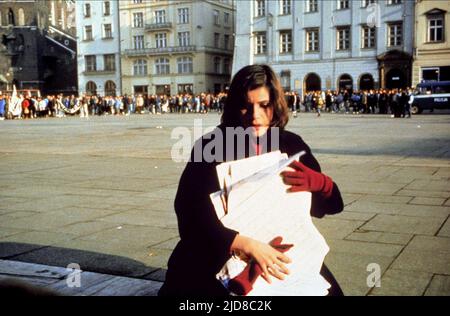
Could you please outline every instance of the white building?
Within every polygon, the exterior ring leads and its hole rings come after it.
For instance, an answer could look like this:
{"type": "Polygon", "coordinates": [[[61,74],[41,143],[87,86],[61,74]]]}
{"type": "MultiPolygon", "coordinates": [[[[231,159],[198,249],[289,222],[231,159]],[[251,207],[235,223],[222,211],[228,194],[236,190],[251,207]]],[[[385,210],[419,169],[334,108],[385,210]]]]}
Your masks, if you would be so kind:
{"type": "Polygon", "coordinates": [[[366,89],[374,87],[403,87],[411,84],[411,61],[413,42],[414,1],[404,0],[329,0],[325,1],[313,0],[298,1],[290,0],[253,0],[236,2],[236,22],[235,61],[233,65],[233,73],[248,64],[261,63],[269,63],[281,77],[283,88],[303,92],[311,90],[328,89],[366,89]]]}
{"type": "Polygon", "coordinates": [[[78,77],[79,93],[106,95],[114,95],[121,94],[120,38],[119,25],[119,16],[118,1],[113,0],[109,1],[91,0],[93,1],[81,0],[76,0],[76,7],[77,39],[78,63],[78,77]]]}
{"type": "Polygon", "coordinates": [[[229,84],[233,54],[234,12],[232,0],[180,0],[176,1],[124,0],[120,2],[120,19],[123,93],[130,94],[136,93],[149,94],[172,94],[188,92],[197,93],[206,91],[217,92],[225,90],[229,84]]]}

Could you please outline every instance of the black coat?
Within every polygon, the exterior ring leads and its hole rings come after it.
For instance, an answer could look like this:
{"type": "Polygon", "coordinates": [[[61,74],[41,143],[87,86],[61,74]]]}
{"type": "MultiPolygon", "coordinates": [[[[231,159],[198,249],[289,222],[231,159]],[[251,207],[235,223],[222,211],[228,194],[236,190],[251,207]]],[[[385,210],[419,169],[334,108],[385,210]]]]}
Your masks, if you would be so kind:
{"type": "MultiPolygon", "coordinates": [[[[217,178],[216,167],[220,162],[192,162],[192,155],[181,177],[175,201],[175,209],[178,221],[180,240],[169,259],[166,280],[159,293],[161,295],[206,295],[210,296],[227,295],[228,293],[215,276],[230,257],[230,247],[237,233],[236,231],[224,227],[218,218],[209,197],[210,193],[220,190],[217,178]]],[[[301,157],[301,161],[307,166],[317,171],[321,170],[319,164],[302,138],[297,135],[287,131],[280,131],[279,148],[282,153],[286,153],[290,156],[305,149],[306,154],[301,157]]],[[[311,215],[320,218],[327,214],[334,214],[343,211],[343,202],[338,187],[334,184],[331,197],[326,199],[319,193],[312,193],[311,215]]],[[[332,290],[333,294],[343,294],[330,272],[324,266],[321,273],[333,286],[332,290]]],[[[205,137],[195,144],[203,149],[210,141],[205,137]]],[[[269,142],[267,151],[271,151],[272,146],[269,142]]]]}

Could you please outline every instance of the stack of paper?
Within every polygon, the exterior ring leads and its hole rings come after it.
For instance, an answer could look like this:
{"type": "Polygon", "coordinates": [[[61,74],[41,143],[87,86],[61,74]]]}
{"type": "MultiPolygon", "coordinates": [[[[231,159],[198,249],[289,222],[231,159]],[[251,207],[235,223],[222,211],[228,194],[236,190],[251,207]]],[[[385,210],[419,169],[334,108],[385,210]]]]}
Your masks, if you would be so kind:
{"type": "MultiPolygon", "coordinates": [[[[295,159],[299,159],[303,152],[289,158],[278,151],[241,160],[221,164],[217,166],[217,171],[221,190],[210,195],[219,218],[226,227],[236,230],[241,234],[263,242],[268,243],[277,236],[283,237],[283,242],[295,245],[286,254],[291,258],[292,263],[286,265],[291,272],[282,281],[272,277],[272,283],[268,284],[261,276],[253,285],[253,289],[248,295],[258,296],[295,295],[327,295],[330,285],[320,274],[320,270],[329,248],[324,239],[314,225],[310,216],[311,198],[311,193],[305,192],[287,193],[287,188],[279,174],[295,159]]],[[[228,280],[239,274],[248,264],[237,256],[233,256],[216,276],[226,286],[228,280]]]]}

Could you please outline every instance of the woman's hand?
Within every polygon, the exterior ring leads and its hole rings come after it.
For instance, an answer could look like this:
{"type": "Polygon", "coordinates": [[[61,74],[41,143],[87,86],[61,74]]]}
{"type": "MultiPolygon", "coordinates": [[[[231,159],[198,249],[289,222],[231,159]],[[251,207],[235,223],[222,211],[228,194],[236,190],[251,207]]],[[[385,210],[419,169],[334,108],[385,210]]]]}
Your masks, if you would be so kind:
{"type": "Polygon", "coordinates": [[[290,263],[291,259],[281,252],[277,250],[268,244],[260,242],[251,238],[237,234],[230,249],[234,251],[237,250],[242,252],[256,261],[263,271],[262,276],[268,283],[271,283],[270,275],[271,275],[283,281],[285,275],[289,274],[289,270],[286,268],[285,263],[290,263]]]}
{"type": "Polygon", "coordinates": [[[333,182],[331,178],[322,173],[313,170],[307,167],[302,163],[295,160],[290,164],[291,170],[284,171],[280,174],[282,177],[285,184],[292,186],[287,190],[290,192],[298,192],[302,191],[313,192],[319,192],[326,196],[330,196],[332,192],[333,186],[333,182]]]}

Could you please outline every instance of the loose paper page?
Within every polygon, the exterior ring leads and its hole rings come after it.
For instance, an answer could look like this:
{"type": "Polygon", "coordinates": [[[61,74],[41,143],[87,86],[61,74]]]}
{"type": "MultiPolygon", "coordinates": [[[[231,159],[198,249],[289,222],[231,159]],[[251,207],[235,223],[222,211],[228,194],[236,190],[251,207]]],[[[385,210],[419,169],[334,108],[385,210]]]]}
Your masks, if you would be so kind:
{"type": "MultiPolygon", "coordinates": [[[[263,163],[251,171],[260,170],[246,177],[245,170],[239,170],[240,166],[248,169],[248,162],[237,161],[233,163],[232,174],[239,174],[242,179],[234,181],[228,196],[228,213],[220,218],[226,227],[237,230],[242,234],[267,243],[277,236],[283,236],[283,243],[291,243],[295,245],[286,254],[292,259],[292,263],[287,265],[291,273],[283,281],[272,278],[272,284],[267,284],[261,277],[256,281],[253,290],[247,295],[326,295],[330,286],[319,273],[324,259],[329,249],[325,241],[312,222],[310,214],[311,200],[311,192],[286,193],[286,187],[278,173],[294,159],[298,159],[298,154],[289,161],[277,153],[279,163],[273,164],[274,155],[260,159],[269,162],[269,168],[264,168],[263,163]]],[[[227,263],[224,268],[217,276],[221,279],[232,278],[244,270],[246,263],[234,256],[227,263]]],[[[211,195],[213,202],[218,196],[223,195],[223,190],[211,195]]],[[[222,203],[214,203],[217,212],[217,207],[222,208],[218,213],[224,213],[222,203]]],[[[219,168],[230,168],[226,165],[219,168]]]]}

